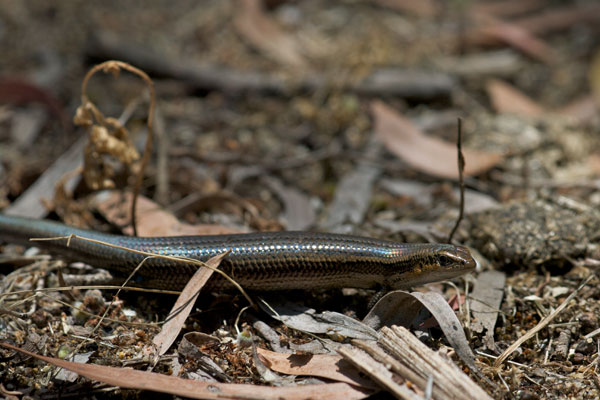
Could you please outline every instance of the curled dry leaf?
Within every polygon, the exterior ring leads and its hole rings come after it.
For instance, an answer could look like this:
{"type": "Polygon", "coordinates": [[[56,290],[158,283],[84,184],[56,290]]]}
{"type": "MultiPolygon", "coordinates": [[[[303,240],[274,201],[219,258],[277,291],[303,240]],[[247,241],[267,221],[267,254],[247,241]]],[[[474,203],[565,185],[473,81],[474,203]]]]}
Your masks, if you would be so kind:
{"type": "Polygon", "coordinates": [[[398,290],[390,292],[380,299],[363,321],[366,325],[374,329],[379,329],[384,326],[396,325],[409,327],[423,306],[431,313],[438,323],[450,345],[454,348],[458,356],[474,371],[478,370],[474,362],[475,358],[470,348],[462,326],[452,309],[440,294],[433,292],[415,292],[411,293],[404,291],[398,290]]]}
{"type": "MultiPolygon", "coordinates": [[[[390,107],[379,101],[371,103],[371,111],[374,117],[375,133],[386,145],[387,149],[399,157],[416,170],[441,178],[458,179],[458,174],[456,145],[424,134],[409,120],[399,114],[390,107]]],[[[503,160],[503,155],[462,147],[466,162],[464,174],[471,176],[482,174],[503,160]]]]}

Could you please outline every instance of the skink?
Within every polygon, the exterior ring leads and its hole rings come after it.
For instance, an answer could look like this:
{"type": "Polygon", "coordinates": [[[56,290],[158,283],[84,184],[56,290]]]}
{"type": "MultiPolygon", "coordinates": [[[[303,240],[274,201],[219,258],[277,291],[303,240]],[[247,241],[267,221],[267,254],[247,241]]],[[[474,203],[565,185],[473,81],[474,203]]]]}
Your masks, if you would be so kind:
{"type": "MultiPolygon", "coordinates": [[[[294,232],[277,232],[203,236],[153,237],[134,237],[115,235],[80,229],[51,221],[31,219],[0,214],[0,241],[11,243],[36,246],[64,256],[70,260],[79,261],[108,270],[119,276],[128,276],[146,256],[124,250],[74,238],[67,243],[66,239],[30,242],[32,238],[64,237],[75,235],[147,252],[163,255],[187,257],[204,261],[215,255],[229,251],[219,267],[247,290],[321,289],[347,287],[360,288],[401,288],[453,278],[472,270],[476,264],[466,247],[443,244],[408,244],[370,238],[328,233],[294,232]]],[[[145,261],[133,280],[134,285],[161,289],[181,290],[198,267],[191,264],[151,257],[145,261]]],[[[225,289],[232,284],[215,273],[208,283],[209,289],[225,289]]]]}

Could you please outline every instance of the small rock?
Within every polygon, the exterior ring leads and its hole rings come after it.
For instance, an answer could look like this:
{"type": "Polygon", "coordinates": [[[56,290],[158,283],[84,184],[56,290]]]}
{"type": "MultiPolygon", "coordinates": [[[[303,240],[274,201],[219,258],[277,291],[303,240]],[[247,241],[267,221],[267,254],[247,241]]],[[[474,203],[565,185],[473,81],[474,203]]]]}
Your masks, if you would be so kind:
{"type": "Polygon", "coordinates": [[[587,355],[591,354],[595,352],[597,347],[595,341],[591,338],[587,339],[584,339],[578,342],[575,348],[575,352],[587,355]]]}

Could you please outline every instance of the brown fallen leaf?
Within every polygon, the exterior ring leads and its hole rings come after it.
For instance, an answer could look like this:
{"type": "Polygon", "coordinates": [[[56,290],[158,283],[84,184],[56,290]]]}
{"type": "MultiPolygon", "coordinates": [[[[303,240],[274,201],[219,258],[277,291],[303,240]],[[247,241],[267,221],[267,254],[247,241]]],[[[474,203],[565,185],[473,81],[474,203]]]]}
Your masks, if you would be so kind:
{"type": "Polygon", "coordinates": [[[553,63],[558,59],[558,55],[552,47],[542,40],[536,37],[526,29],[512,23],[500,20],[489,15],[481,14],[474,14],[475,20],[479,22],[483,27],[478,30],[477,35],[490,38],[491,41],[495,40],[505,43],[527,55],[533,58],[546,63],[553,63]]]}
{"type": "Polygon", "coordinates": [[[314,224],[316,219],[316,214],[314,205],[308,195],[292,186],[287,186],[280,180],[273,176],[263,176],[262,179],[269,188],[279,197],[284,209],[281,219],[285,222],[286,230],[306,230],[314,224]]]}
{"type": "MultiPolygon", "coordinates": [[[[424,134],[409,120],[399,114],[381,101],[373,101],[370,108],[374,118],[374,132],[381,139],[388,149],[418,171],[442,178],[457,179],[458,175],[456,145],[424,134]]],[[[502,154],[466,148],[462,146],[466,162],[464,173],[468,176],[474,176],[484,173],[500,162],[503,158],[502,154]]]]}
{"type": "Polygon", "coordinates": [[[506,82],[496,79],[490,79],[486,85],[486,89],[491,100],[493,108],[499,113],[511,113],[528,117],[538,117],[548,112],[544,107],[540,105],[517,89],[506,82]]]}
{"type": "Polygon", "coordinates": [[[593,120],[600,112],[600,94],[597,101],[594,95],[585,95],[582,97],[574,100],[568,104],[556,110],[556,112],[567,117],[568,117],[581,124],[586,124],[593,120]]]}
{"type": "MultiPolygon", "coordinates": [[[[233,228],[218,225],[199,224],[193,225],[181,222],[172,214],[161,206],[146,197],[139,195],[137,201],[136,219],[138,226],[138,235],[143,237],[166,236],[197,235],[211,235],[235,233],[241,233],[233,228]]],[[[130,210],[131,192],[124,195],[118,191],[103,191],[97,193],[94,202],[95,207],[101,212],[106,219],[116,225],[121,226],[128,225],[130,221],[129,214],[130,210]]],[[[132,234],[132,230],[129,226],[123,230],[127,234],[132,234]]]]}
{"type": "Polygon", "coordinates": [[[588,2],[587,4],[583,3],[579,5],[567,4],[565,6],[552,8],[547,7],[543,12],[533,14],[513,21],[515,25],[519,26],[534,34],[540,35],[567,29],[584,24],[593,24],[600,21],[600,4],[592,2],[588,2]]]}
{"type": "Polygon", "coordinates": [[[493,107],[499,113],[511,113],[517,115],[534,118],[538,118],[544,115],[551,115],[553,114],[565,116],[580,124],[584,124],[589,122],[598,114],[599,106],[593,95],[587,95],[578,99],[563,107],[551,110],[538,103],[511,85],[503,81],[496,79],[492,79],[487,82],[486,88],[493,107]]]}
{"type": "Polygon", "coordinates": [[[350,384],[370,388],[376,387],[371,381],[361,376],[355,368],[338,355],[322,354],[289,354],[274,352],[261,348],[257,348],[257,352],[266,366],[277,372],[292,375],[316,376],[350,384]]]}
{"type": "Polygon", "coordinates": [[[153,342],[158,350],[158,355],[164,355],[177,337],[189,315],[202,288],[218,267],[220,263],[227,253],[222,253],[206,261],[205,264],[211,268],[199,268],[188,282],[179,296],[168,315],[167,320],[163,325],[161,331],[153,338],[153,342]]]}
{"type": "MultiPolygon", "coordinates": [[[[511,25],[524,29],[531,34],[539,35],[540,36],[552,32],[568,29],[574,26],[578,26],[582,24],[592,24],[600,21],[600,5],[591,3],[575,6],[571,4],[561,7],[547,8],[542,12],[534,13],[530,16],[527,16],[512,20],[511,25]]],[[[481,35],[479,28],[474,28],[474,30],[467,33],[466,37],[468,42],[475,45],[491,45],[500,43],[500,38],[487,35],[481,35]]],[[[500,4],[505,2],[495,2],[500,4]]]]}
{"type": "Polygon", "coordinates": [[[56,358],[43,356],[30,352],[4,342],[0,342],[0,346],[14,350],[59,367],[67,369],[87,378],[124,388],[147,390],[198,399],[210,399],[219,400],[236,398],[257,399],[304,399],[309,398],[353,400],[368,397],[371,392],[348,384],[339,382],[330,384],[307,385],[287,387],[272,387],[244,384],[236,384],[195,381],[156,373],[125,368],[118,368],[99,365],[75,363],[56,358]]]}
{"type": "Polygon", "coordinates": [[[234,19],[234,27],[249,43],[267,56],[282,64],[299,68],[307,68],[307,63],[302,53],[302,48],[299,42],[291,35],[283,31],[275,21],[265,14],[261,0],[241,0],[238,5],[234,19]]]}

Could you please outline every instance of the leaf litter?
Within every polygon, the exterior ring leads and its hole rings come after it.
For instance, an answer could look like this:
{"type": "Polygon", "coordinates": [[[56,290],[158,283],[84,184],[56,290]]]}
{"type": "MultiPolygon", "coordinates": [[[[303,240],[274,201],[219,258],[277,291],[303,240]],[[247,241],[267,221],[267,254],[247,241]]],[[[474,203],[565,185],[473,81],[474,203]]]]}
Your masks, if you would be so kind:
{"type": "MultiPolygon", "coordinates": [[[[457,315],[465,329],[461,345],[443,335],[457,323],[438,318],[439,327],[418,304],[419,292],[380,312],[380,318],[417,316],[411,332],[385,327],[374,333],[357,322],[368,313],[369,293],[353,289],[329,293],[286,293],[285,299],[305,307],[285,324],[247,306],[249,302],[234,294],[200,295],[185,322],[174,329],[161,357],[147,347],[159,330],[155,322],[166,319],[174,299],[149,293],[96,302],[97,292],[86,287],[55,287],[90,274],[90,268],[28,253],[22,258],[19,247],[3,245],[2,274],[32,258],[35,263],[3,278],[0,305],[3,337],[38,353],[62,356],[77,348],[88,364],[62,364],[77,369],[80,374],[116,385],[187,395],[182,379],[167,383],[153,373],[138,386],[126,366],[214,382],[212,393],[195,392],[209,399],[218,386],[219,396],[298,396],[363,398],[373,390],[322,381],[334,367],[316,367],[303,378],[296,378],[291,361],[334,360],[336,348],[382,389],[404,398],[486,397],[468,382],[476,382],[497,399],[516,394],[542,398],[597,397],[598,290],[594,273],[599,257],[595,230],[598,182],[597,151],[597,41],[592,30],[600,15],[594,2],[556,5],[532,1],[484,2],[453,7],[432,0],[417,6],[388,0],[374,7],[360,2],[323,8],[319,2],[248,2],[237,8],[227,1],[160,11],[160,4],[116,14],[107,2],[78,13],[76,4],[59,6],[51,13],[57,22],[52,29],[67,31],[71,39],[43,49],[58,52],[70,61],[57,64],[65,76],[83,76],[81,57],[121,58],[157,75],[164,139],[158,149],[161,162],[146,168],[136,214],[128,210],[135,178],[107,174],[117,189],[109,200],[85,187],[76,171],[80,146],[69,153],[53,127],[62,126],[55,108],[48,108],[48,124],[35,126],[37,139],[27,149],[3,135],[4,128],[25,129],[16,116],[35,115],[31,98],[16,102],[20,89],[3,93],[0,138],[0,201],[16,214],[51,217],[95,228],[122,232],[133,214],[146,234],[205,233],[239,230],[323,227],[332,212],[341,215],[333,225],[350,232],[405,241],[442,240],[456,216],[454,121],[425,126],[415,122],[432,116],[442,122],[450,114],[464,117],[467,205],[457,241],[471,244],[480,255],[484,271],[468,281],[467,296],[449,284],[431,284],[428,289],[442,292],[443,315],[457,315]],[[290,373],[269,371],[268,362],[257,355],[270,343],[290,373]],[[165,41],[134,31],[133,26],[147,26],[153,20],[177,38],[165,41]],[[440,374],[422,361],[437,360],[444,366],[451,359],[471,375],[471,380],[451,368],[440,374]],[[416,337],[439,352],[399,354],[416,337]],[[107,363],[118,380],[85,369],[107,363]],[[366,152],[373,136],[380,137],[387,151],[366,152]],[[242,395],[214,380],[239,383],[242,395]],[[200,183],[191,178],[199,168],[210,173],[200,183]],[[480,206],[469,205],[470,192],[483,197],[480,206]],[[512,88],[498,93],[499,79],[512,88]],[[476,355],[465,357],[465,340],[476,355]],[[400,182],[402,190],[390,189],[389,181],[400,182]],[[263,386],[305,384],[287,389],[263,386]],[[68,15],[82,15],[77,25],[68,15]],[[96,36],[95,46],[82,38],[96,36]],[[454,388],[443,379],[454,376],[454,388]],[[304,313],[308,323],[294,320],[304,313]],[[55,184],[62,187],[52,199],[55,184]]],[[[97,388],[78,377],[73,385],[46,378],[49,366],[13,356],[2,367],[3,394],[88,394],[97,388]]],[[[6,25],[11,37],[19,38],[20,46],[7,48],[3,66],[9,76],[36,76],[29,59],[20,58],[57,35],[33,39],[48,10],[29,14],[27,28],[15,33],[18,23],[6,25]]],[[[142,105],[145,96],[138,83],[123,75],[117,80],[96,77],[89,96],[104,110],[118,110],[115,93],[142,105]]],[[[142,152],[146,126],[143,112],[126,106],[117,131],[127,128],[129,139],[102,149],[142,152]]],[[[57,82],[43,90],[71,105],[79,95],[79,83],[57,82]]],[[[130,158],[120,156],[101,166],[107,172],[130,158]]],[[[277,297],[264,296],[268,304],[277,305],[277,297]]]]}

